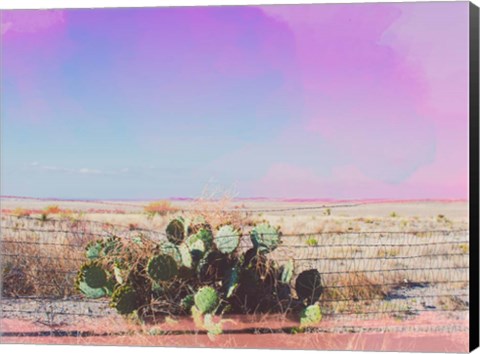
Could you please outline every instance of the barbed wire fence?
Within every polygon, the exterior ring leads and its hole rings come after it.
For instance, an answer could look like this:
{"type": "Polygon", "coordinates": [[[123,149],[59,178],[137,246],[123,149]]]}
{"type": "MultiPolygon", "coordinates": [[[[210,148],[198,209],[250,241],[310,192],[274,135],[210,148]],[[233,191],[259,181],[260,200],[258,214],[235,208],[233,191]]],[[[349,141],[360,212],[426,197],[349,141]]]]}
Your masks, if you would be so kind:
{"type": "MultiPolygon", "coordinates": [[[[346,332],[354,330],[344,323],[346,319],[354,318],[364,320],[381,317],[408,318],[427,313],[446,314],[452,318],[461,319],[468,315],[469,303],[469,257],[468,230],[423,230],[419,231],[329,232],[301,234],[283,234],[282,244],[268,256],[281,264],[293,259],[296,276],[305,269],[317,268],[322,276],[323,293],[320,302],[325,320],[337,321],[335,326],[323,330],[346,332]]],[[[163,240],[167,235],[159,231],[94,222],[76,222],[60,220],[41,221],[31,218],[2,217],[1,225],[2,291],[1,317],[39,322],[55,328],[75,323],[81,318],[106,318],[118,316],[105,300],[89,300],[75,293],[73,284],[78,271],[85,260],[84,250],[89,241],[114,234],[120,237],[132,237],[140,233],[154,240],[163,240]]],[[[249,237],[242,237],[241,248],[250,248],[249,237]]],[[[356,331],[369,331],[365,326],[357,327],[356,331]]],[[[295,211],[301,208],[288,208],[295,211]]],[[[260,334],[264,329],[257,328],[260,334]]],[[[384,331],[393,330],[392,326],[384,331]]]]}

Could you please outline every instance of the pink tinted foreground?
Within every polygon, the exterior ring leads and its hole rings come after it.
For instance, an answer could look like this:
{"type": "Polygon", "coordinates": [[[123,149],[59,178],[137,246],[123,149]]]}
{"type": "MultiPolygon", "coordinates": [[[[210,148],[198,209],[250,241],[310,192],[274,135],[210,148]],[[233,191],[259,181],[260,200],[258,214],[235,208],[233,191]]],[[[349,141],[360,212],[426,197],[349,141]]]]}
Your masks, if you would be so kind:
{"type": "Polygon", "coordinates": [[[51,327],[36,323],[13,319],[0,319],[1,343],[48,344],[109,345],[205,347],[295,349],[342,350],[440,352],[468,352],[468,319],[456,320],[436,314],[425,314],[409,320],[396,320],[391,318],[356,321],[324,321],[316,328],[317,332],[292,334],[286,332],[297,324],[286,319],[273,316],[264,316],[260,318],[233,317],[224,324],[224,334],[212,337],[201,331],[196,330],[191,320],[186,318],[157,325],[150,325],[141,327],[130,324],[122,320],[103,319],[80,321],[74,326],[51,327]],[[352,333],[338,333],[334,330],[340,327],[352,329],[352,333]],[[367,332],[354,332],[355,328],[362,329],[367,332]]]}

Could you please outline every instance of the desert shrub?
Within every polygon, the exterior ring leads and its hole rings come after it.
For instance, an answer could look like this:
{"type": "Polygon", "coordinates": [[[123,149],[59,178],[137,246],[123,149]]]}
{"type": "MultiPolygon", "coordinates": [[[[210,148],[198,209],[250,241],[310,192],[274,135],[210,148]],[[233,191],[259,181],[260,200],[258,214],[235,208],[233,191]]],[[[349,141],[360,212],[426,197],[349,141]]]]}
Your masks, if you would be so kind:
{"type": "Polygon", "coordinates": [[[317,304],[323,289],[320,283],[321,276],[317,270],[313,269],[299,273],[294,287],[290,286],[294,272],[292,260],[280,266],[266,256],[281,244],[281,233],[279,229],[265,223],[256,225],[249,232],[251,247],[245,247],[240,230],[232,224],[221,225],[214,229],[205,222],[178,217],[170,221],[166,229],[167,239],[161,242],[141,237],[122,239],[113,236],[93,242],[87,246],[85,255],[87,260],[80,269],[75,284],[76,290],[90,298],[109,297],[111,305],[121,314],[145,321],[153,321],[161,316],[192,315],[196,324],[214,334],[221,332],[221,322],[214,322],[212,316],[228,313],[239,313],[243,314],[281,312],[287,313],[307,311],[308,318],[303,322],[319,318],[316,308],[306,308],[317,304]]]}
{"type": "Polygon", "coordinates": [[[451,220],[446,217],[446,216],[442,214],[438,214],[436,219],[438,223],[452,224],[451,220]]]}
{"type": "Polygon", "coordinates": [[[178,210],[177,208],[173,206],[171,202],[167,200],[161,200],[159,201],[155,201],[150,203],[146,206],[144,207],[144,211],[147,215],[148,217],[152,218],[157,215],[162,216],[164,216],[168,214],[176,212],[178,210]]]}
{"type": "Polygon", "coordinates": [[[31,215],[31,211],[28,210],[23,208],[17,207],[12,211],[12,215],[13,215],[19,218],[23,218],[28,217],[31,215]]]}
{"type": "Polygon", "coordinates": [[[50,214],[60,214],[62,211],[58,205],[48,205],[44,210],[44,211],[47,215],[50,214]]]}

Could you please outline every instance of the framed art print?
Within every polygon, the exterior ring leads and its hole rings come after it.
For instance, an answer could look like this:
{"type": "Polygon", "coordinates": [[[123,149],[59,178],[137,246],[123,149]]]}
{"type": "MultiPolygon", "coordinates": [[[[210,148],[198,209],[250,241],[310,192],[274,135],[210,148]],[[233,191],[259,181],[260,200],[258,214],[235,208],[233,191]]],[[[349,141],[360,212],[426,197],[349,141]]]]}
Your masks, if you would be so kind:
{"type": "Polygon", "coordinates": [[[469,352],[478,347],[479,323],[479,208],[479,8],[467,1],[439,2],[207,6],[1,10],[1,294],[0,341],[4,343],[339,350],[442,352],[469,352]]]}

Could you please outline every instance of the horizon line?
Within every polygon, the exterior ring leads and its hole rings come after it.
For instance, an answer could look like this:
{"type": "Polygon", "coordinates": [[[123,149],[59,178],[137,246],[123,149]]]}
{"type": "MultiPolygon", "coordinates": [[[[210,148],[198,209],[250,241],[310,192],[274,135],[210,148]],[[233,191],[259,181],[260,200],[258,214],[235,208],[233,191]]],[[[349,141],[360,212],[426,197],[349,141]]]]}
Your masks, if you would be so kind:
{"type": "MultiPolygon", "coordinates": [[[[324,202],[328,203],[349,202],[370,202],[374,203],[387,202],[462,202],[468,202],[469,198],[413,198],[409,199],[393,198],[319,198],[303,198],[291,197],[287,198],[275,197],[233,197],[232,201],[268,201],[291,202],[324,202]]],[[[199,197],[175,197],[153,198],[69,198],[47,197],[16,196],[12,195],[0,195],[0,199],[18,199],[44,201],[75,202],[111,202],[122,201],[129,202],[152,201],[164,200],[175,201],[191,201],[203,198],[199,197]]],[[[222,198],[212,198],[212,200],[218,200],[222,198]]]]}

